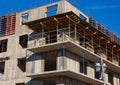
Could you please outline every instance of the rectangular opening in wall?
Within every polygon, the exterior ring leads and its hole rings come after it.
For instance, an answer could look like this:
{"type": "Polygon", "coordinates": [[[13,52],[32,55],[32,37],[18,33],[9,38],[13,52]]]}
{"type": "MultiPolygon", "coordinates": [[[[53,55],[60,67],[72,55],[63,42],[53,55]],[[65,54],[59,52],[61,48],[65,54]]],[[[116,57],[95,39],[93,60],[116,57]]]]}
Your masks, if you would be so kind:
{"type": "Polygon", "coordinates": [[[25,83],[16,83],[16,85],[25,85],[25,83]]]}
{"type": "Polygon", "coordinates": [[[4,74],[5,62],[0,62],[0,76],[4,75],[4,74]]]}
{"type": "Polygon", "coordinates": [[[43,81],[43,85],[56,85],[56,80],[53,78],[49,79],[44,79],[43,81]]]}
{"type": "Polygon", "coordinates": [[[23,35],[19,37],[19,44],[20,44],[22,48],[27,48],[28,39],[28,35],[23,35]]]}
{"type": "Polygon", "coordinates": [[[86,21],[86,17],[84,15],[80,14],[79,15],[80,19],[84,20],[85,21],[86,21]]]}
{"type": "Polygon", "coordinates": [[[28,21],[29,15],[28,13],[24,13],[23,15],[22,13],[22,20],[24,21],[28,21]]]}
{"type": "Polygon", "coordinates": [[[54,5],[47,8],[46,16],[48,17],[51,16],[56,15],[57,11],[57,5],[54,5]]]}
{"type": "Polygon", "coordinates": [[[113,85],[113,73],[112,72],[108,72],[108,82],[112,85],[113,85]]]}
{"type": "Polygon", "coordinates": [[[80,72],[86,74],[87,74],[87,62],[81,61],[80,64],[80,72]]]}
{"type": "Polygon", "coordinates": [[[26,58],[19,58],[18,60],[18,64],[17,65],[22,72],[26,72],[26,58]]]}
{"type": "Polygon", "coordinates": [[[48,71],[56,70],[56,65],[57,67],[56,63],[57,59],[57,53],[55,52],[48,52],[50,53],[46,53],[44,57],[45,61],[45,69],[43,70],[48,71]]]}
{"type": "Polygon", "coordinates": [[[8,40],[6,38],[5,40],[1,40],[0,43],[0,53],[8,51],[7,50],[7,44],[8,40]]]}

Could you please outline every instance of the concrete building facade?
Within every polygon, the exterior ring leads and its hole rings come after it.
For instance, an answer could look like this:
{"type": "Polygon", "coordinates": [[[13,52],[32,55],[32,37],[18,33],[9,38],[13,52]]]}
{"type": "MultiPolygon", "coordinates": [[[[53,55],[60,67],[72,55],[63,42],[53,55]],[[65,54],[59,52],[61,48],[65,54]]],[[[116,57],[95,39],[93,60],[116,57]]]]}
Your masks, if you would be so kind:
{"type": "Polygon", "coordinates": [[[17,13],[16,14],[15,33],[13,34],[7,35],[0,37],[0,85],[102,85],[104,84],[103,80],[99,80],[100,74],[95,72],[95,63],[100,61],[102,55],[103,62],[107,65],[107,71],[104,72],[105,77],[105,81],[106,85],[120,85],[120,45],[117,43],[110,40],[106,35],[102,33],[90,24],[90,18],[65,0],[63,0],[58,2],[50,4],[33,9],[17,13]]]}

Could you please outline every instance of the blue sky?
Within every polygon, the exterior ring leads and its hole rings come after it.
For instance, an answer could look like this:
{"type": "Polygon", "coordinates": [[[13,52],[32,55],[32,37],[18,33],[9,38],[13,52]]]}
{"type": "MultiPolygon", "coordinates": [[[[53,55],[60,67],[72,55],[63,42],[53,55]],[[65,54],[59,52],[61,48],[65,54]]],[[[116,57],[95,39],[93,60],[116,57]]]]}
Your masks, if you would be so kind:
{"type": "MultiPolygon", "coordinates": [[[[120,0],[67,0],[69,1],[74,5],[81,10],[87,15],[93,18],[104,26],[109,30],[113,32],[115,34],[120,37],[120,20],[119,22],[120,18],[120,0]]],[[[37,7],[41,5],[42,4],[47,4],[49,2],[53,2],[58,0],[0,0],[0,16],[3,15],[5,15],[12,12],[25,10],[31,8],[37,7]]]]}

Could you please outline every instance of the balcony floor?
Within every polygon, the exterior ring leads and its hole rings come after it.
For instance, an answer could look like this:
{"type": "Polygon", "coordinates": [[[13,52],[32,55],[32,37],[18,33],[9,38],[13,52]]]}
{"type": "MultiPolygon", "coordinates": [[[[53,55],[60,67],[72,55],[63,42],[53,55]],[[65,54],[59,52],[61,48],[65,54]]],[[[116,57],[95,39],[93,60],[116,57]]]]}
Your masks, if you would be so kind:
{"type": "Polygon", "coordinates": [[[103,82],[99,80],[92,78],[81,73],[77,73],[69,70],[62,70],[60,71],[54,71],[44,72],[37,74],[26,75],[28,76],[26,77],[38,78],[43,79],[41,78],[55,77],[64,76],[78,80],[82,81],[83,82],[95,85],[103,85],[103,82]]]}
{"type": "MultiPolygon", "coordinates": [[[[65,49],[76,54],[80,56],[82,56],[83,50],[84,52],[85,56],[84,54],[85,59],[89,60],[96,63],[96,62],[100,61],[100,56],[99,56],[93,52],[90,51],[80,45],[75,43],[75,42],[68,40],[67,41],[59,42],[48,44],[42,46],[29,48],[27,50],[38,53],[51,51],[63,49],[62,48],[64,44],[65,49]]],[[[107,68],[108,68],[113,71],[119,73],[120,73],[120,66],[118,66],[112,63],[107,60],[103,59],[103,61],[107,64],[107,68]]]]}

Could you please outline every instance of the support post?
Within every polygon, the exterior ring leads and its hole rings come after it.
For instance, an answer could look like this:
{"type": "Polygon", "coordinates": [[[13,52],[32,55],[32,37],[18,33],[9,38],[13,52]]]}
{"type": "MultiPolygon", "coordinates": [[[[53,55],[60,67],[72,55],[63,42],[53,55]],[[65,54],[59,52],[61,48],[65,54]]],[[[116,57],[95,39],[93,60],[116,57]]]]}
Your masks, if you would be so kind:
{"type": "Polygon", "coordinates": [[[32,73],[36,72],[35,71],[35,62],[36,56],[36,52],[34,51],[33,59],[32,64],[32,73]]]}
{"type": "Polygon", "coordinates": [[[85,48],[85,31],[84,29],[84,34],[83,45],[85,48]]]}
{"type": "Polygon", "coordinates": [[[62,71],[64,68],[64,63],[65,51],[65,47],[63,43],[62,48],[62,71]]]}
{"type": "Polygon", "coordinates": [[[112,47],[112,58],[111,62],[113,62],[114,57],[113,52],[113,48],[115,47],[112,47]]]}
{"type": "Polygon", "coordinates": [[[82,64],[83,66],[82,71],[85,75],[85,65],[84,54],[84,50],[82,53],[82,64]]]}
{"type": "Polygon", "coordinates": [[[70,19],[69,21],[69,38],[70,36],[70,19]]]}
{"type": "Polygon", "coordinates": [[[100,56],[101,61],[100,59],[101,67],[101,78],[103,81],[104,85],[106,85],[105,77],[104,68],[103,64],[104,66],[102,56],[100,56]]]}
{"type": "Polygon", "coordinates": [[[106,44],[106,57],[107,55],[107,42],[106,44]]]}
{"type": "Polygon", "coordinates": [[[58,41],[58,30],[59,32],[58,27],[58,21],[57,24],[57,43],[58,41]]]}
{"type": "Polygon", "coordinates": [[[44,26],[42,22],[40,22],[40,23],[42,27],[42,39],[44,35],[44,26]]]}
{"type": "Polygon", "coordinates": [[[75,42],[77,38],[77,32],[76,34],[77,30],[76,25],[75,23],[75,42]]]}

